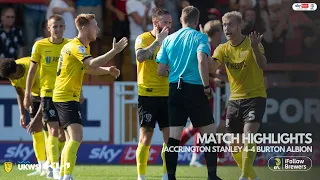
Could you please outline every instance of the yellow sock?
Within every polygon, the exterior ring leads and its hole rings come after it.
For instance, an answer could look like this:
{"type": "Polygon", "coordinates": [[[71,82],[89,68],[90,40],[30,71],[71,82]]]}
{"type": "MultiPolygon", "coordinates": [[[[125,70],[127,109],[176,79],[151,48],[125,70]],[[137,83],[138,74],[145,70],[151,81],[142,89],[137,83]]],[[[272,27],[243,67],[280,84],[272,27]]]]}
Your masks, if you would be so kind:
{"type": "Polygon", "coordinates": [[[62,151],[65,145],[65,141],[60,142],[59,140],[59,154],[62,154],[62,151]]]}
{"type": "Polygon", "coordinates": [[[136,155],[137,171],[138,175],[146,175],[147,161],[148,163],[149,152],[150,146],[147,146],[141,143],[139,143],[136,151],[136,155]]]}
{"type": "Polygon", "coordinates": [[[59,162],[59,144],[58,137],[51,136],[49,135],[48,141],[48,145],[47,147],[49,152],[48,152],[51,164],[53,168],[57,168],[56,166],[59,162]]]}
{"type": "Polygon", "coordinates": [[[166,164],[165,155],[165,151],[166,145],[167,144],[163,143],[163,147],[161,153],[161,157],[163,161],[163,174],[166,174],[167,172],[166,164]]]}
{"type": "Polygon", "coordinates": [[[47,161],[51,162],[50,161],[48,149],[48,140],[49,134],[48,136],[48,131],[43,131],[45,140],[45,145],[46,157],[47,161]]]}
{"type": "Polygon", "coordinates": [[[67,148],[63,148],[61,153],[61,157],[60,164],[61,164],[60,175],[61,177],[64,176],[65,166],[64,168],[66,157],[65,159],[66,154],[65,156],[65,149],[67,148]]]}
{"type": "MultiPolygon", "coordinates": [[[[242,161],[243,163],[242,159],[242,155],[246,152],[243,152],[243,148],[240,152],[232,153],[232,155],[234,159],[238,166],[241,170],[242,172],[242,161]]],[[[249,171],[249,177],[250,179],[254,179],[256,176],[255,172],[253,168],[253,166],[249,171]]]]}
{"type": "Polygon", "coordinates": [[[37,132],[39,133],[34,133],[32,136],[33,142],[33,146],[36,157],[38,162],[42,162],[46,161],[45,146],[44,136],[42,132],[37,132]]]}
{"type": "Polygon", "coordinates": [[[64,175],[71,175],[75,166],[76,162],[76,160],[77,156],[76,156],[78,149],[80,145],[80,143],[76,141],[72,140],[69,140],[65,146],[64,151],[64,162],[66,163],[70,163],[70,167],[68,169],[65,165],[64,171],[64,175]]]}
{"type": "Polygon", "coordinates": [[[243,151],[242,170],[242,174],[241,176],[245,178],[253,175],[252,172],[254,172],[255,173],[253,169],[253,165],[256,154],[256,144],[251,144],[245,143],[244,149],[247,149],[243,151]]]}

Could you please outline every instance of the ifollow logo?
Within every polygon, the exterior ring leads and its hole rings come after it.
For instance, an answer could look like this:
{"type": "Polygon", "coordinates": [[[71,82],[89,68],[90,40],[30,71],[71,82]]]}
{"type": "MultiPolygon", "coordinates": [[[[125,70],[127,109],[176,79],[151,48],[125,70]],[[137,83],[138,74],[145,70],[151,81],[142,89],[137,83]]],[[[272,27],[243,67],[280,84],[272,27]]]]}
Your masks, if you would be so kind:
{"type": "Polygon", "coordinates": [[[274,157],[271,157],[268,161],[268,166],[270,170],[275,171],[307,171],[311,169],[312,167],[312,161],[309,157],[305,156],[278,156],[274,157]]]}
{"type": "Polygon", "coordinates": [[[315,3],[295,3],[292,5],[292,9],[296,11],[316,11],[317,9],[317,4],[315,3]]]}

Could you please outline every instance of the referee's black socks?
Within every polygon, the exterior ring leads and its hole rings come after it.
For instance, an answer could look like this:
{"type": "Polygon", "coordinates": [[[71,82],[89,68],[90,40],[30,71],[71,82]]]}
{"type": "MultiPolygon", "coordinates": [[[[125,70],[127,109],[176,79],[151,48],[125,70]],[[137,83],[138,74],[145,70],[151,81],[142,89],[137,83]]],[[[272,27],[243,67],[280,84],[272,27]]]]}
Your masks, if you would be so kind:
{"type": "MultiPolygon", "coordinates": [[[[165,154],[166,163],[168,178],[170,180],[176,180],[175,173],[176,175],[176,171],[178,156],[178,152],[170,152],[166,151],[165,154]]],[[[170,137],[167,144],[167,148],[170,149],[171,146],[179,146],[180,144],[180,140],[175,139],[170,137]]]]}
{"type": "MultiPolygon", "coordinates": [[[[206,151],[204,154],[207,166],[208,174],[208,180],[218,180],[217,175],[217,153],[212,151],[206,151]]],[[[213,145],[214,146],[216,145],[212,142],[204,145],[208,148],[205,149],[212,149],[213,145]]]]}

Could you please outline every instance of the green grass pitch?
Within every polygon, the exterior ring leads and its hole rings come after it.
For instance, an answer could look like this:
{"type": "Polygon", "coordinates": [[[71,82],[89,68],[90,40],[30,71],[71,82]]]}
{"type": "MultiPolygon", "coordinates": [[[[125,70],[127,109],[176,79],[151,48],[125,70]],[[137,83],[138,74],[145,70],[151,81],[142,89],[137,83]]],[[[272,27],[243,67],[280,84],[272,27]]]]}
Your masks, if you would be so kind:
{"type": "MultiPolygon", "coordinates": [[[[75,167],[74,174],[74,179],[77,180],[136,180],[136,166],[119,165],[115,166],[111,165],[103,165],[99,166],[95,165],[90,166],[79,165],[75,167]]],[[[255,167],[256,172],[262,180],[318,180],[320,175],[320,167],[314,167],[310,170],[306,172],[275,172],[266,167],[255,167]]],[[[178,166],[177,171],[177,180],[206,180],[206,173],[207,175],[206,167],[198,168],[186,166],[178,166]]],[[[45,177],[35,176],[27,177],[26,175],[33,171],[19,171],[16,165],[10,173],[6,173],[4,170],[3,165],[1,165],[0,174],[0,180],[45,180],[45,177]]],[[[218,166],[218,175],[224,180],[238,180],[240,173],[239,167],[231,166],[218,166]]],[[[147,180],[161,180],[162,166],[148,166],[147,173],[147,180]]]]}

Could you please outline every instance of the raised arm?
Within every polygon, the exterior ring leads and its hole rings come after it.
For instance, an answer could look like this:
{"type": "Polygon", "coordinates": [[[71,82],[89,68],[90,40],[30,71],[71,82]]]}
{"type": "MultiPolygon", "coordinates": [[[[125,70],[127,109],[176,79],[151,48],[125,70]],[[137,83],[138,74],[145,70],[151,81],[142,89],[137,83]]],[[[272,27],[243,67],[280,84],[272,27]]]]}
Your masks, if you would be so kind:
{"type": "MultiPolygon", "coordinates": [[[[139,49],[139,46],[138,49],[136,51],[136,56],[138,61],[141,62],[142,62],[150,58],[150,56],[152,56],[156,49],[161,45],[163,40],[168,36],[169,30],[167,27],[164,27],[160,33],[159,32],[157,29],[156,36],[156,40],[149,46],[148,47],[139,49]]],[[[141,42],[137,42],[137,46],[143,45],[144,44],[143,39],[139,38],[136,40],[141,42]]]]}
{"type": "Polygon", "coordinates": [[[254,33],[249,34],[249,37],[251,42],[251,46],[253,51],[254,57],[260,69],[264,69],[267,63],[267,60],[265,56],[263,55],[264,51],[263,45],[261,43],[262,35],[258,34],[260,33],[252,32],[254,33]]]}
{"type": "Polygon", "coordinates": [[[113,48],[108,52],[102,55],[95,58],[89,57],[83,60],[83,63],[87,66],[94,68],[97,68],[102,66],[110,60],[117,54],[123,50],[128,44],[128,42],[127,38],[122,38],[117,44],[115,39],[114,37],[113,42],[113,48]]]}

